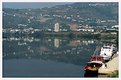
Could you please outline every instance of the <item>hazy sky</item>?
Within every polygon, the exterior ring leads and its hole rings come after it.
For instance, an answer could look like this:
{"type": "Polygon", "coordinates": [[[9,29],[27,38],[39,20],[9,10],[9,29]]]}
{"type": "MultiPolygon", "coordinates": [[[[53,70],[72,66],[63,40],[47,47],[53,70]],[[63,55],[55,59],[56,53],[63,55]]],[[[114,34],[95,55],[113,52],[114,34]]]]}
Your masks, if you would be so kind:
{"type": "Polygon", "coordinates": [[[51,7],[57,5],[70,4],[72,3],[62,2],[22,2],[24,3],[20,2],[3,2],[3,8],[38,8],[47,7],[51,7]]]}

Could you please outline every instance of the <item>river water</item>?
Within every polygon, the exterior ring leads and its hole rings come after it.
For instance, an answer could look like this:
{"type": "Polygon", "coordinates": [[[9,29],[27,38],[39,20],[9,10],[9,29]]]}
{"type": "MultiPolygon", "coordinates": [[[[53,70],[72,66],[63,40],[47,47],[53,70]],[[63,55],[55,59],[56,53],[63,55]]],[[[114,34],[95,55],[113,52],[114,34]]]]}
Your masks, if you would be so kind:
{"type": "Polygon", "coordinates": [[[89,60],[94,51],[97,45],[98,46],[102,46],[103,44],[102,42],[98,40],[88,39],[78,39],[62,38],[50,37],[42,38],[24,37],[19,38],[11,37],[9,38],[4,38],[3,41],[3,77],[84,77],[84,72],[85,74],[84,67],[89,60]]]}

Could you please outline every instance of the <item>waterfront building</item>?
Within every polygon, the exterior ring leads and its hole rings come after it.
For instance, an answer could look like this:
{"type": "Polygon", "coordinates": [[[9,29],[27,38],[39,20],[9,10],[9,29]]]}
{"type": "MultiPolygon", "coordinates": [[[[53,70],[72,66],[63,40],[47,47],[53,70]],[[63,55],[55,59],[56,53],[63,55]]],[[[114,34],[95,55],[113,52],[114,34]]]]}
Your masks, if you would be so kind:
{"type": "Polygon", "coordinates": [[[94,32],[94,29],[90,28],[81,28],[83,29],[78,29],[78,31],[83,31],[90,32],[94,32]]]}
{"type": "Polygon", "coordinates": [[[60,31],[59,28],[59,23],[55,23],[54,30],[55,32],[59,32],[60,31]]]}
{"type": "Polygon", "coordinates": [[[118,31],[119,27],[119,25],[115,25],[110,28],[117,30],[115,31],[118,31]]]}
{"type": "Polygon", "coordinates": [[[112,28],[118,28],[119,26],[120,25],[116,25],[112,26],[112,28]]]}

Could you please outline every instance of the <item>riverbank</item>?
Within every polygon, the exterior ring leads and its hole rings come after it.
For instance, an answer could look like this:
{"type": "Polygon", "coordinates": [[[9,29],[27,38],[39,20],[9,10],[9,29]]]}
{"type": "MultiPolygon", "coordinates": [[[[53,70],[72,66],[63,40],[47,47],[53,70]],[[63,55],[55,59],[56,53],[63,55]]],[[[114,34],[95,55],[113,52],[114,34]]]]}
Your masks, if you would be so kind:
{"type": "Polygon", "coordinates": [[[41,31],[41,32],[27,33],[24,32],[20,33],[3,33],[3,38],[15,37],[19,37],[17,36],[22,37],[26,37],[26,36],[38,38],[49,37],[56,37],[60,38],[67,37],[72,39],[73,38],[79,38],[83,39],[81,38],[86,39],[93,39],[91,38],[100,40],[105,41],[105,39],[108,43],[109,41],[109,40],[113,39],[113,42],[117,42],[118,40],[118,32],[115,32],[115,34],[113,33],[112,35],[112,32],[79,32],[75,31],[61,32],[55,32],[41,31]]]}
{"type": "Polygon", "coordinates": [[[118,54],[116,54],[114,55],[112,60],[106,63],[107,66],[105,67],[101,67],[98,71],[99,76],[97,77],[111,77],[112,76],[113,78],[113,75],[117,74],[118,77],[118,70],[119,66],[118,68],[119,64],[118,66],[119,61],[119,57],[118,54]]]}
{"type": "Polygon", "coordinates": [[[50,36],[59,37],[63,37],[76,38],[89,38],[87,39],[91,38],[96,39],[106,40],[115,39],[116,41],[117,37],[117,34],[119,33],[113,34],[110,32],[76,32],[72,31],[74,32],[43,32],[43,36],[50,36]]]}

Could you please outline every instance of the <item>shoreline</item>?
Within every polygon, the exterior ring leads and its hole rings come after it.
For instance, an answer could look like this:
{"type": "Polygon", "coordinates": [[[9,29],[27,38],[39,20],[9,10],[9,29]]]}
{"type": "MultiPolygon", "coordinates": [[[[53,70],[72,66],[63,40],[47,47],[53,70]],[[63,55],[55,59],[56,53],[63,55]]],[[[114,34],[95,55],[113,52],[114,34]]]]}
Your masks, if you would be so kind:
{"type": "Polygon", "coordinates": [[[98,77],[111,77],[112,74],[112,76],[117,73],[118,73],[119,69],[118,65],[119,67],[118,61],[119,63],[119,56],[120,55],[117,54],[113,55],[113,59],[106,63],[107,67],[103,67],[99,68],[98,73],[98,77]],[[115,65],[115,66],[114,67],[114,65],[115,65]]]}

